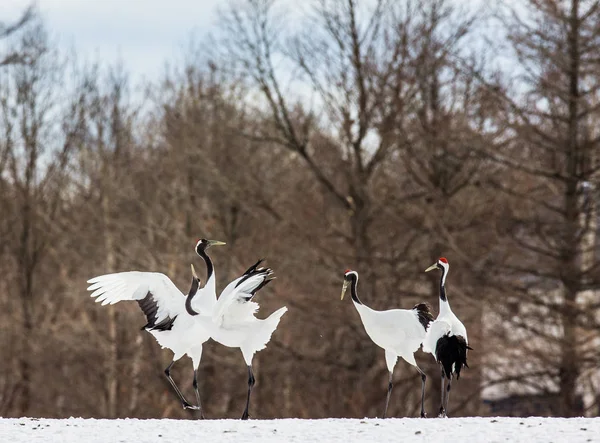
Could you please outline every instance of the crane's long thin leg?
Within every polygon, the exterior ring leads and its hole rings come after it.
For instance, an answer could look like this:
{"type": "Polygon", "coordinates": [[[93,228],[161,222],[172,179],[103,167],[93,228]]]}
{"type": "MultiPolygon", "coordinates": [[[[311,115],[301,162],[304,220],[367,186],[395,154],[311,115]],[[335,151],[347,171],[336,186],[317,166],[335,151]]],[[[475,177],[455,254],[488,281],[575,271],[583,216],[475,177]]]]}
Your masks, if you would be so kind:
{"type": "Polygon", "coordinates": [[[444,401],[445,395],[445,375],[443,367],[441,369],[441,403],[439,413],[439,417],[445,417],[444,401]]]}
{"type": "Polygon", "coordinates": [[[383,418],[386,418],[387,411],[391,394],[393,387],[393,373],[391,370],[389,373],[389,379],[387,395],[384,413],[383,414],[383,418]]]}
{"type": "Polygon", "coordinates": [[[445,407],[445,414],[447,417],[448,411],[448,405],[451,388],[452,378],[452,374],[448,381],[446,390],[445,407]]]}
{"type": "Polygon", "coordinates": [[[205,418],[203,412],[200,396],[198,388],[197,375],[197,369],[195,369],[194,372],[193,382],[193,386],[195,393],[197,401],[197,409],[199,410],[200,414],[200,418],[203,419],[205,418]]]}
{"type": "Polygon", "coordinates": [[[181,402],[184,409],[197,409],[199,408],[195,406],[190,404],[185,398],[172,378],[170,374],[170,371],[175,361],[172,361],[169,365],[165,370],[165,374],[171,385],[177,394],[181,402]]]}
{"type": "Polygon", "coordinates": [[[241,418],[243,420],[247,420],[249,416],[248,410],[249,410],[250,397],[251,395],[252,389],[255,383],[255,379],[253,373],[251,365],[248,365],[248,387],[247,400],[245,409],[241,418]]]}
{"type": "Polygon", "coordinates": [[[416,367],[421,376],[422,381],[422,385],[421,406],[421,418],[425,418],[426,416],[424,406],[425,389],[426,379],[426,374],[418,367],[416,367]]]}

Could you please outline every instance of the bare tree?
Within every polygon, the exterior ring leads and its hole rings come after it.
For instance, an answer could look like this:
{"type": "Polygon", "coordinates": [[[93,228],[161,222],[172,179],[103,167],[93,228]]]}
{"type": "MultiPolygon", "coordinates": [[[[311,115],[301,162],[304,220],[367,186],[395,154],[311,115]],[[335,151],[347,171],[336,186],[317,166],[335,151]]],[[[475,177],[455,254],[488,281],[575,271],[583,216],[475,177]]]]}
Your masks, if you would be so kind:
{"type": "MultiPolygon", "coordinates": [[[[502,291],[507,291],[508,297],[501,316],[512,332],[499,338],[507,343],[507,351],[497,355],[502,374],[496,374],[496,382],[516,380],[516,389],[555,395],[556,413],[566,417],[584,413],[581,378],[583,374],[598,370],[599,355],[586,344],[597,334],[598,320],[589,314],[598,308],[592,298],[583,294],[598,287],[598,264],[594,257],[597,246],[595,235],[597,215],[594,196],[597,191],[598,164],[596,158],[599,147],[594,123],[597,117],[600,69],[594,48],[600,43],[598,34],[600,5],[598,1],[574,0],[566,2],[544,0],[526,2],[526,13],[509,10],[502,16],[508,39],[517,61],[519,77],[513,81],[514,86],[488,83],[489,89],[497,96],[503,107],[501,127],[505,129],[492,150],[485,156],[503,167],[504,172],[492,181],[495,188],[508,196],[501,226],[505,261],[496,268],[502,291]],[[528,361],[522,365],[514,365],[515,360],[528,361]]],[[[597,408],[595,399],[585,407],[597,408]]]]}
{"type": "MultiPolygon", "coordinates": [[[[499,40],[510,43],[515,77],[491,69],[493,60],[474,35],[482,15],[451,0],[385,1],[315,0],[288,20],[282,3],[274,0],[239,0],[222,14],[222,39],[209,60],[192,53],[162,81],[147,85],[150,99],[137,103],[125,68],[98,65],[87,68],[52,49],[42,27],[26,13],[18,24],[0,27],[16,57],[2,67],[0,89],[0,289],[0,323],[5,340],[0,347],[0,411],[4,416],[193,417],[193,412],[181,410],[162,372],[169,357],[141,328],[145,319],[134,302],[100,310],[85,293],[86,279],[106,272],[134,270],[166,272],[183,290],[189,283],[189,263],[199,260],[192,249],[198,236],[227,241],[228,246],[214,252],[219,289],[261,257],[275,270],[278,279],[259,293],[260,317],[285,304],[290,311],[256,361],[256,417],[321,417],[378,416],[384,404],[387,373],[382,352],[369,341],[352,305],[338,299],[345,267],[359,271],[361,298],[376,309],[405,308],[425,300],[437,307],[438,284],[425,278],[423,269],[442,254],[450,259],[449,298],[467,327],[473,352],[454,395],[453,415],[500,413],[481,402],[482,388],[516,402],[529,392],[552,399],[547,414],[597,414],[599,327],[597,293],[598,102],[598,0],[530,0],[528,15],[505,13],[506,36],[499,40]]],[[[200,369],[200,385],[208,416],[238,417],[246,390],[244,366],[239,351],[207,341],[200,369]]],[[[408,365],[398,364],[390,414],[414,416],[420,408],[420,378],[408,365]]],[[[439,370],[430,355],[416,354],[428,377],[426,393],[430,413],[439,405],[439,370]]],[[[174,366],[182,387],[192,388],[188,362],[174,366]]]]}
{"type": "MultiPolygon", "coordinates": [[[[9,47],[8,52],[0,56],[0,67],[17,64],[31,63],[39,52],[44,50],[45,43],[35,39],[29,39],[22,44],[24,45],[9,47]]],[[[25,9],[20,17],[13,23],[5,23],[0,21],[0,40],[5,39],[13,38],[24,30],[30,24],[34,22],[36,17],[36,11],[35,6],[31,5],[25,9]]]]}
{"type": "MultiPolygon", "coordinates": [[[[326,208],[327,225],[323,252],[317,259],[329,272],[354,265],[361,273],[361,285],[380,307],[398,303],[398,289],[412,300],[422,296],[419,278],[414,278],[415,267],[407,265],[411,259],[421,260],[422,266],[442,248],[430,245],[426,237],[440,230],[439,224],[429,223],[443,220],[432,216],[435,206],[422,204],[425,197],[438,194],[437,203],[445,205],[448,198],[459,194],[467,186],[476,182],[476,162],[470,159],[473,143],[483,143],[476,126],[470,126],[478,104],[471,97],[475,87],[452,66],[454,57],[464,57],[460,47],[474,20],[469,14],[462,16],[445,1],[426,1],[405,5],[383,1],[366,4],[347,0],[314,2],[310,15],[297,19],[301,26],[286,36],[282,23],[288,23],[277,2],[254,0],[233,3],[222,19],[227,31],[224,43],[225,59],[237,73],[241,71],[260,93],[264,106],[259,109],[270,121],[246,137],[286,149],[294,154],[319,186],[326,208]]],[[[350,333],[363,347],[355,367],[366,384],[382,378],[383,364],[357,330],[350,333]]],[[[477,214],[456,224],[458,230],[467,229],[477,214]]],[[[342,335],[335,339],[348,340],[342,322],[336,325],[342,335]]],[[[439,242],[449,241],[451,228],[440,237],[439,242]]],[[[336,340],[330,348],[345,348],[336,340]]],[[[366,402],[377,402],[375,395],[366,402]]]]}
{"type": "MultiPolygon", "coordinates": [[[[8,253],[16,265],[13,284],[10,290],[20,302],[19,326],[20,330],[17,377],[12,380],[18,393],[14,397],[18,404],[15,408],[22,415],[29,413],[35,393],[34,384],[36,353],[36,338],[39,334],[38,327],[45,324],[43,320],[47,314],[45,306],[46,300],[40,286],[40,270],[52,251],[52,241],[59,235],[55,223],[62,214],[62,206],[69,184],[67,171],[71,155],[80,135],[81,127],[77,99],[65,107],[62,122],[55,90],[63,71],[56,53],[50,49],[39,54],[26,65],[11,67],[6,81],[3,85],[1,102],[3,144],[9,188],[12,195],[8,205],[12,228],[10,236],[4,239],[8,244],[8,253]]],[[[38,47],[46,47],[46,32],[40,25],[23,34],[22,48],[27,48],[33,40],[38,47]]]]}

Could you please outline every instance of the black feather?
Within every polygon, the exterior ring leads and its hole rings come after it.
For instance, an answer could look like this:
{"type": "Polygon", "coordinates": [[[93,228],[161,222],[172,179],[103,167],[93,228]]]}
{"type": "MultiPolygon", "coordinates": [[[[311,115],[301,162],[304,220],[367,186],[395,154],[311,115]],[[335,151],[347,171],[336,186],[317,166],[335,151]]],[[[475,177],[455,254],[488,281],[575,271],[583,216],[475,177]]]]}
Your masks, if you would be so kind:
{"type": "Polygon", "coordinates": [[[164,331],[171,330],[174,322],[177,317],[172,318],[168,316],[160,322],[156,324],[156,314],[158,310],[158,305],[152,293],[148,292],[145,298],[141,300],[137,300],[138,304],[146,316],[147,320],[147,324],[140,329],[153,330],[157,330],[164,331]]]}
{"type": "Polygon", "coordinates": [[[417,312],[417,314],[420,322],[426,331],[428,326],[434,319],[433,315],[430,310],[430,306],[426,303],[419,303],[412,308],[417,312]]]}
{"type": "Polygon", "coordinates": [[[236,288],[245,281],[250,278],[254,276],[259,275],[263,277],[263,281],[259,284],[250,292],[248,296],[242,298],[246,301],[250,301],[258,291],[275,278],[270,276],[274,273],[271,268],[258,267],[264,259],[260,259],[253,265],[245,271],[240,280],[236,285],[236,288]]]}
{"type": "Polygon", "coordinates": [[[195,311],[192,307],[192,300],[196,295],[199,288],[200,282],[196,277],[192,277],[192,283],[190,289],[186,298],[185,307],[187,312],[192,316],[198,315],[200,313],[195,311]]]}
{"type": "Polygon", "coordinates": [[[436,346],[436,359],[441,364],[446,377],[450,379],[453,372],[456,374],[456,378],[459,379],[461,370],[463,366],[468,368],[467,359],[467,349],[473,349],[468,346],[464,337],[447,334],[438,339],[436,346]]]}
{"type": "MultiPolygon", "coordinates": [[[[256,263],[246,270],[242,276],[242,277],[235,287],[239,286],[245,281],[249,278],[258,274],[263,274],[267,277],[273,273],[272,269],[263,267],[257,268],[264,259],[259,259],[256,263]]],[[[254,293],[255,292],[267,283],[263,282],[259,287],[255,289],[254,293]]],[[[270,281],[270,278],[265,281],[270,281]]]]}
{"type": "Polygon", "coordinates": [[[265,286],[271,281],[274,279],[272,278],[267,277],[271,274],[267,274],[267,276],[251,293],[253,297],[259,290],[265,286]]]}

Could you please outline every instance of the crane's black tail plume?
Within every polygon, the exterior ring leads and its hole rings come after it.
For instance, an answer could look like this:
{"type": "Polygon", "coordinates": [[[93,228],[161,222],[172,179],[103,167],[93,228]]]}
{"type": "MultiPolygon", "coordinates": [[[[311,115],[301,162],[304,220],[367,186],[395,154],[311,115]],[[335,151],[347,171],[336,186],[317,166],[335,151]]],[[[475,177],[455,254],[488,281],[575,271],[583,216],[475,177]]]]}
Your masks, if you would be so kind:
{"type": "Polygon", "coordinates": [[[434,320],[433,315],[430,310],[430,306],[426,303],[419,303],[413,307],[417,314],[420,322],[426,331],[429,324],[434,320]]]}
{"type": "Polygon", "coordinates": [[[436,348],[436,360],[441,363],[446,377],[450,379],[453,372],[456,374],[456,378],[459,379],[462,367],[468,367],[467,360],[467,349],[473,349],[468,346],[464,337],[460,336],[451,336],[448,334],[438,340],[436,348]]]}

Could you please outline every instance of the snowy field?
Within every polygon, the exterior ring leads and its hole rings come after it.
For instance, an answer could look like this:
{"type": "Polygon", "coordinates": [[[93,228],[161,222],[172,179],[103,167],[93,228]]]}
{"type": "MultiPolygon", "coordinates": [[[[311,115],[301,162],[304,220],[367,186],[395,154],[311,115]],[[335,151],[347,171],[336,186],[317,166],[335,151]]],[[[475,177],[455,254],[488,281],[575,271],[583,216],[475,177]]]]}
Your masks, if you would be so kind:
{"type": "Polygon", "coordinates": [[[333,419],[313,420],[291,419],[267,420],[207,420],[203,421],[162,419],[144,420],[132,419],[104,420],[73,418],[60,420],[24,418],[18,419],[0,419],[0,442],[5,443],[59,443],[84,443],[175,442],[179,443],[192,442],[212,443],[217,442],[247,443],[284,442],[399,442],[403,443],[422,442],[526,442],[530,443],[545,442],[600,442],[600,418],[489,418],[474,417],[470,418],[428,419],[411,418],[395,419],[333,419]]]}

